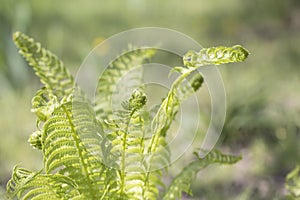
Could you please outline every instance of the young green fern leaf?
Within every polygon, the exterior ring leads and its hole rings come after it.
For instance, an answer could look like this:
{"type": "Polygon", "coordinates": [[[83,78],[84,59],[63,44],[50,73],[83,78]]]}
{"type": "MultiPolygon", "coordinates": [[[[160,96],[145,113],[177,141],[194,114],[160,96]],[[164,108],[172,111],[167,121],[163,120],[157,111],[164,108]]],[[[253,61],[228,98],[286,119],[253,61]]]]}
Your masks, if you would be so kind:
{"type": "Polygon", "coordinates": [[[235,62],[242,62],[248,57],[249,53],[246,49],[239,45],[235,45],[237,46],[229,47],[220,46],[218,47],[204,48],[199,51],[200,52],[190,51],[188,52],[184,55],[183,60],[185,66],[190,67],[196,67],[207,65],[217,65],[235,62]]]}
{"type": "Polygon", "coordinates": [[[143,156],[144,147],[143,144],[144,133],[143,131],[144,121],[139,113],[142,108],[146,102],[146,96],[142,89],[136,89],[132,94],[130,99],[122,104],[125,110],[126,111],[120,112],[118,127],[117,131],[121,138],[119,145],[115,145],[112,152],[116,151],[120,151],[120,189],[121,195],[127,194],[130,199],[138,199],[141,197],[144,190],[144,186],[146,169],[143,156]]]}
{"type": "Polygon", "coordinates": [[[182,74],[176,79],[172,85],[170,90],[167,96],[161,105],[158,112],[152,122],[152,126],[154,130],[154,141],[160,134],[165,135],[170,125],[171,121],[168,122],[167,119],[173,119],[175,114],[177,113],[179,103],[186,97],[190,94],[195,91],[202,85],[203,79],[201,75],[197,74],[192,78],[191,83],[193,90],[186,89],[182,90],[185,79],[198,69],[201,66],[213,64],[217,65],[222,64],[233,62],[241,62],[245,60],[248,56],[248,51],[244,48],[238,45],[231,47],[222,47],[203,48],[198,54],[194,51],[190,51],[186,53],[183,57],[183,63],[188,68],[182,67],[177,67],[174,69],[182,74]]]}

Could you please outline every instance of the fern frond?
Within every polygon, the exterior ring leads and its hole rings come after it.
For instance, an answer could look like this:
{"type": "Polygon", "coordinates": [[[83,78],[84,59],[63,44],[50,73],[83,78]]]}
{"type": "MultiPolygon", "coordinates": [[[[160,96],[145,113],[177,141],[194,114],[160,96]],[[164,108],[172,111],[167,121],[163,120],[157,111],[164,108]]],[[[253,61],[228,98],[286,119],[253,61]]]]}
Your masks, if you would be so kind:
{"type": "Polygon", "coordinates": [[[63,64],[57,57],[47,50],[41,47],[41,45],[22,33],[17,32],[13,35],[15,43],[20,50],[20,54],[22,54],[35,71],[40,78],[45,87],[38,91],[32,101],[32,111],[36,113],[38,117],[38,122],[41,121],[45,122],[42,130],[37,131],[32,134],[29,141],[34,148],[42,148],[44,155],[45,169],[47,174],[54,173],[58,173],[67,175],[77,181],[80,190],[86,198],[94,198],[101,195],[101,191],[107,189],[111,179],[107,180],[104,174],[108,171],[112,172],[112,170],[106,170],[100,161],[101,153],[101,134],[102,132],[97,124],[93,109],[88,106],[86,101],[79,95],[80,101],[71,102],[73,97],[74,82],[73,78],[63,64]]]}
{"type": "Polygon", "coordinates": [[[73,181],[73,180],[65,176],[58,174],[55,175],[51,174],[41,174],[40,172],[36,173],[32,172],[28,170],[16,167],[13,172],[12,179],[8,183],[8,187],[7,185],[8,190],[7,194],[10,199],[14,198],[16,196],[20,199],[25,200],[34,199],[38,200],[47,199],[58,199],[56,200],[66,199],[64,200],[70,199],[74,200],[82,197],[77,189],[77,185],[73,181]]]}
{"type": "Polygon", "coordinates": [[[44,128],[44,132],[42,136],[42,140],[44,156],[44,161],[46,173],[55,173],[64,174],[75,180],[79,187],[79,191],[87,198],[99,198],[100,192],[101,191],[105,190],[106,185],[105,174],[106,170],[101,161],[101,145],[100,147],[101,137],[97,134],[99,130],[93,122],[93,116],[85,103],[81,102],[73,102],[73,110],[71,102],[62,105],[56,109],[45,123],[44,128]]]}
{"type": "Polygon", "coordinates": [[[221,46],[217,47],[205,48],[201,49],[199,52],[191,51],[187,52],[184,56],[183,58],[184,66],[191,67],[198,67],[206,65],[217,65],[235,62],[241,62],[245,60],[248,56],[249,54],[248,50],[239,45],[236,45],[232,47],[227,47],[221,46]]]}
{"type": "MultiPolygon", "coordinates": [[[[155,186],[151,184],[153,182],[164,187],[164,184],[159,181],[162,178],[163,172],[170,164],[171,153],[165,137],[167,132],[179,109],[180,103],[187,98],[202,86],[203,80],[202,76],[198,73],[193,74],[189,81],[185,81],[185,78],[193,72],[191,71],[188,73],[182,74],[173,84],[167,96],[162,103],[152,121],[151,125],[153,134],[149,141],[147,145],[147,154],[149,154],[148,162],[147,177],[147,181],[148,191],[156,191],[155,186]]],[[[158,193],[154,194],[158,196],[158,193]]]]}
{"type": "Polygon", "coordinates": [[[115,119],[110,122],[114,124],[114,126],[111,126],[111,132],[108,133],[112,146],[110,152],[114,157],[111,162],[115,163],[119,170],[118,174],[118,178],[119,192],[120,196],[125,196],[130,199],[140,199],[144,190],[144,186],[146,169],[143,156],[144,147],[143,143],[144,135],[144,120],[140,114],[142,108],[146,102],[146,97],[142,89],[136,89],[132,94],[130,99],[122,103],[124,110],[115,113],[115,119]]]}
{"type": "Polygon", "coordinates": [[[204,158],[200,158],[198,155],[197,158],[199,159],[192,162],[187,166],[174,178],[169,187],[166,191],[163,198],[164,200],[168,200],[181,199],[182,192],[184,192],[191,195],[190,184],[192,183],[196,176],[198,172],[209,165],[214,163],[227,164],[233,164],[237,162],[242,158],[239,156],[226,155],[217,150],[213,150],[207,154],[204,158]]]}
{"type": "Polygon", "coordinates": [[[183,57],[183,62],[185,67],[177,67],[173,70],[180,72],[181,74],[174,82],[171,87],[170,91],[165,99],[162,103],[157,113],[152,122],[153,132],[153,136],[150,143],[149,148],[149,152],[155,152],[156,146],[157,141],[160,136],[165,136],[168,129],[178,110],[179,105],[184,98],[185,98],[200,87],[203,81],[202,75],[197,74],[191,79],[192,83],[186,87],[183,86],[185,79],[198,69],[201,66],[214,64],[215,65],[223,64],[233,62],[240,62],[245,60],[248,56],[249,52],[245,49],[239,45],[231,47],[218,47],[206,48],[202,49],[199,53],[192,51],[187,52],[183,57]]]}
{"type": "Polygon", "coordinates": [[[37,76],[38,76],[49,92],[56,96],[59,102],[63,99],[68,99],[74,87],[74,83],[73,78],[65,67],[62,61],[57,58],[54,54],[42,47],[40,43],[35,42],[33,38],[31,38],[24,34],[19,32],[13,34],[13,39],[16,45],[19,49],[19,53],[27,60],[29,64],[34,70],[37,76]]]}
{"type": "Polygon", "coordinates": [[[152,122],[152,126],[154,134],[154,135],[159,134],[163,136],[165,136],[167,131],[169,128],[178,111],[181,102],[184,100],[200,88],[203,82],[203,77],[198,73],[194,74],[188,82],[184,79],[189,76],[192,72],[192,71],[186,73],[181,75],[173,84],[167,96],[162,103],[157,113],[152,122]]]}
{"type": "MultiPolygon", "coordinates": [[[[155,51],[152,49],[138,49],[126,53],[122,55],[112,62],[108,67],[103,73],[99,79],[97,88],[96,95],[95,109],[98,120],[105,126],[105,120],[111,120],[112,114],[112,109],[111,105],[112,101],[112,96],[115,91],[118,81],[131,70],[143,64],[154,55],[155,51]]],[[[141,69],[136,71],[130,78],[130,80],[126,83],[127,89],[132,91],[140,86],[142,82],[142,73],[141,69]]]]}
{"type": "MultiPolygon", "coordinates": [[[[195,73],[190,79],[189,81],[185,81],[185,78],[189,76],[194,70],[189,70],[189,71],[179,76],[177,80],[173,83],[169,92],[167,96],[162,103],[152,121],[151,125],[153,134],[149,143],[148,148],[148,153],[152,154],[152,161],[159,160],[162,158],[157,151],[164,152],[165,158],[170,158],[167,142],[165,141],[165,137],[179,109],[180,103],[200,88],[203,82],[203,77],[199,73],[195,73]]],[[[155,165],[159,164],[162,166],[168,166],[170,163],[163,163],[160,162],[151,164],[155,165]]]]}

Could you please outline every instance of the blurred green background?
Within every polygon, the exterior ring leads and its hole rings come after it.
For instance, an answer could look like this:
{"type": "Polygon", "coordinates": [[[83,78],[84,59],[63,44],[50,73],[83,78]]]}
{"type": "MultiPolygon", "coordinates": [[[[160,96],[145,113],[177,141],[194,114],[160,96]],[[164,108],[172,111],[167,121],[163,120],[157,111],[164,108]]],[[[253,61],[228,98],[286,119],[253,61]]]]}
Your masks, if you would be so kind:
{"type": "Polygon", "coordinates": [[[205,47],[220,45],[242,44],[252,53],[245,63],[230,65],[219,68],[225,83],[227,98],[227,114],[226,123],[217,147],[229,152],[241,153],[244,159],[236,165],[227,167],[213,166],[200,173],[197,180],[193,183],[194,199],[284,199],[285,192],[284,183],[286,174],[300,161],[300,0],[226,0],[216,0],[212,1],[202,0],[171,1],[157,0],[148,1],[144,0],[105,1],[87,0],[70,1],[10,0],[0,0],[0,136],[0,194],[10,176],[13,166],[19,163],[24,167],[38,170],[42,165],[42,154],[31,148],[27,142],[30,133],[35,130],[35,117],[30,111],[32,97],[41,85],[32,71],[18,54],[11,38],[13,32],[19,30],[33,37],[61,58],[74,74],[85,57],[93,47],[97,41],[107,38],[117,33],[133,28],[150,26],[170,28],[184,33],[193,38],[205,47]]]}

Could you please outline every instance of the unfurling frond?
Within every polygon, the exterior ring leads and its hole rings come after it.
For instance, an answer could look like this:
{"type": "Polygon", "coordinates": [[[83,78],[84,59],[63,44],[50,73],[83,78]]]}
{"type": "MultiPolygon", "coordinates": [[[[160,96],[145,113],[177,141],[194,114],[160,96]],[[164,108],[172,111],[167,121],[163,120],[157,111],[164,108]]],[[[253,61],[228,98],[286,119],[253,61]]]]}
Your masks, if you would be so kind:
{"type": "Polygon", "coordinates": [[[190,67],[196,67],[207,65],[217,65],[235,62],[242,62],[248,57],[249,53],[245,48],[239,45],[235,45],[237,46],[229,47],[220,46],[218,47],[204,48],[199,51],[200,52],[190,51],[188,52],[184,55],[183,60],[185,66],[190,67]]]}
{"type": "Polygon", "coordinates": [[[146,102],[146,96],[142,89],[136,89],[132,94],[128,101],[123,101],[123,106],[124,110],[121,110],[115,113],[115,119],[109,122],[115,124],[111,129],[108,135],[112,144],[110,152],[112,158],[108,164],[111,166],[117,166],[118,172],[117,182],[119,186],[119,195],[124,198],[131,199],[140,199],[145,191],[146,165],[143,155],[144,147],[144,120],[140,113],[142,108],[146,102]]]}
{"type": "Polygon", "coordinates": [[[151,152],[155,151],[156,145],[157,140],[160,135],[165,135],[168,129],[178,110],[179,104],[188,96],[192,94],[202,85],[203,79],[201,75],[197,73],[190,79],[191,83],[187,85],[185,80],[189,76],[199,68],[205,65],[216,65],[229,63],[234,62],[242,62],[247,58],[249,53],[246,49],[239,45],[231,47],[227,47],[219,46],[221,47],[204,48],[198,52],[192,51],[187,52],[183,57],[183,62],[185,67],[177,67],[173,69],[181,74],[173,83],[169,92],[167,96],[162,103],[157,113],[152,122],[153,134],[150,151],[151,152]]]}
{"type": "Polygon", "coordinates": [[[28,141],[33,148],[41,150],[42,148],[42,131],[39,130],[34,132],[30,135],[30,137],[28,141]]]}
{"type": "Polygon", "coordinates": [[[33,98],[32,101],[32,107],[31,111],[35,113],[37,116],[39,121],[45,122],[52,113],[56,107],[57,107],[60,105],[58,100],[56,96],[54,96],[50,90],[50,92],[45,88],[47,87],[44,87],[37,91],[37,92],[33,98]]]}
{"type": "Polygon", "coordinates": [[[129,100],[128,101],[124,101],[122,105],[125,110],[134,111],[141,109],[146,103],[147,99],[145,94],[140,88],[134,90],[129,100]]]}
{"type": "Polygon", "coordinates": [[[201,157],[197,156],[198,160],[196,160],[192,162],[188,165],[175,177],[164,195],[164,200],[170,200],[181,199],[182,192],[184,192],[191,195],[191,193],[190,186],[199,171],[211,164],[215,163],[226,164],[233,164],[239,161],[242,158],[239,156],[235,156],[222,154],[219,150],[214,150],[210,152],[203,158],[199,158],[201,157]]]}

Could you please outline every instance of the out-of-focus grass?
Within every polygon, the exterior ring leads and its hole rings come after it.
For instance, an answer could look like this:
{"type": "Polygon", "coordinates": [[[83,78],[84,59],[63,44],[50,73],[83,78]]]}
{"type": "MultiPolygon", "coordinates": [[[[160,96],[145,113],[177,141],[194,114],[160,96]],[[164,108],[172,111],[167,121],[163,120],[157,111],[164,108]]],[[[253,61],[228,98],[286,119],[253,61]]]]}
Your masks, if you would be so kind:
{"type": "MultiPolygon", "coordinates": [[[[224,66],[220,67],[227,93],[227,115],[226,122],[218,147],[244,155],[244,159],[235,166],[208,169],[201,174],[194,185],[196,195],[210,199],[266,199],[281,198],[284,194],[283,184],[286,173],[293,168],[300,159],[300,83],[300,15],[300,1],[296,0],[283,1],[279,0],[257,0],[247,1],[235,0],[197,1],[190,0],[184,1],[140,0],[111,1],[103,2],[94,0],[84,1],[32,1],[2,0],[0,8],[0,122],[0,182],[2,187],[9,177],[13,164],[22,163],[22,166],[34,169],[41,166],[41,154],[31,148],[27,142],[29,134],[35,130],[35,117],[30,112],[30,100],[38,86],[34,80],[32,71],[28,69],[16,51],[11,40],[12,31],[20,30],[34,37],[55,53],[75,72],[91,49],[96,38],[106,38],[116,33],[132,28],[150,26],[157,26],[175,29],[189,35],[204,46],[243,44],[251,52],[245,63],[224,66]]],[[[209,113],[210,98],[205,97],[201,103],[203,113],[209,113]]],[[[171,59],[163,63],[177,63],[171,59]]],[[[205,120],[210,116],[203,116],[205,120]]]]}

